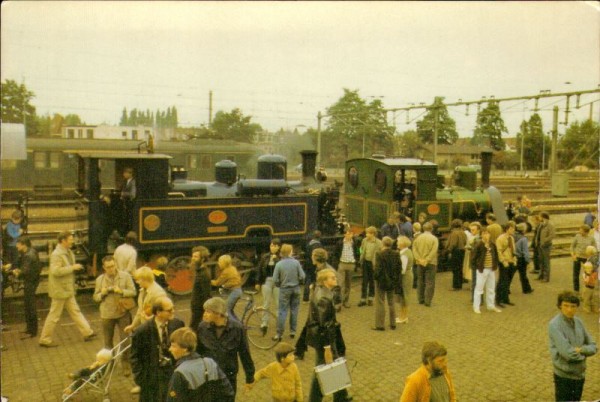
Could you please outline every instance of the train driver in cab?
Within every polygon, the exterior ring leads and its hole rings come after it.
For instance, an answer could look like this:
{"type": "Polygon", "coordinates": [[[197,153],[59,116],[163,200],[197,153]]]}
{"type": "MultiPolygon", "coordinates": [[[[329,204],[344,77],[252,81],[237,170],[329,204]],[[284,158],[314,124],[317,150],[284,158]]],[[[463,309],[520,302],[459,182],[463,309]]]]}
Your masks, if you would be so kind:
{"type": "Polygon", "coordinates": [[[133,168],[129,167],[125,167],[123,171],[123,175],[124,181],[122,186],[120,199],[121,199],[123,206],[123,211],[124,217],[123,222],[123,226],[121,229],[123,234],[127,233],[132,229],[133,211],[133,201],[136,196],[136,181],[135,181],[133,168]]]}

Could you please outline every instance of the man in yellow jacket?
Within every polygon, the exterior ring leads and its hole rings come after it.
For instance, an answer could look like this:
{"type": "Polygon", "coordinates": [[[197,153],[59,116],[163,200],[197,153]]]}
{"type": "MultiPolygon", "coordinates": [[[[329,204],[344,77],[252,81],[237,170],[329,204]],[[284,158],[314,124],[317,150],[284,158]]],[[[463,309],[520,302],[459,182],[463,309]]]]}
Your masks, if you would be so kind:
{"type": "Polygon", "coordinates": [[[456,396],[450,373],[447,368],[447,351],[445,347],[436,341],[424,343],[422,351],[422,366],[407,377],[404,389],[399,402],[416,402],[443,401],[456,402],[456,396]]]}

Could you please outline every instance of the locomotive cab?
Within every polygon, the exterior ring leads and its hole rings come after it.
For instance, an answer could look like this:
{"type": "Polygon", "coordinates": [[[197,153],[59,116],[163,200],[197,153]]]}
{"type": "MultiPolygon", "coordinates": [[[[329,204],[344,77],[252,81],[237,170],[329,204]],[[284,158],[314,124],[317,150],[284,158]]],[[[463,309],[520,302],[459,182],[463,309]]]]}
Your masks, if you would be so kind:
{"type": "Polygon", "coordinates": [[[109,238],[116,230],[122,237],[135,226],[136,216],[128,211],[135,211],[136,204],[146,200],[167,198],[169,190],[169,162],[170,156],[157,154],[120,153],[98,152],[78,152],[78,182],[77,186],[79,194],[88,206],[88,247],[91,253],[102,255],[106,253],[109,238]],[[135,196],[128,200],[122,199],[121,193],[127,183],[124,174],[124,170],[132,170],[135,183],[135,196]],[[100,181],[101,168],[114,170],[114,181],[110,183],[100,181]]]}
{"type": "Polygon", "coordinates": [[[355,159],[346,162],[345,198],[346,215],[349,223],[359,231],[369,226],[380,227],[393,212],[400,212],[414,219],[419,213],[424,211],[429,215],[436,215],[438,219],[447,220],[448,209],[447,202],[443,201],[437,203],[436,195],[437,173],[437,165],[420,159],[375,157],[355,159]],[[436,201],[435,207],[428,208],[430,201],[436,201]]]}

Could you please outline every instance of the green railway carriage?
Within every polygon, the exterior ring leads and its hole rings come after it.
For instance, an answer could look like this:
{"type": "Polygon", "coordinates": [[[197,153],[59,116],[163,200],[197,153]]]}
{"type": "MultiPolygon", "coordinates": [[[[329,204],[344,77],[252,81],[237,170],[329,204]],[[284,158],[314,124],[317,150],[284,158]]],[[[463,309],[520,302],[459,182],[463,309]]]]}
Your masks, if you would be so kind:
{"type": "Polygon", "coordinates": [[[380,156],[347,160],[345,167],[345,198],[344,209],[348,223],[358,232],[369,226],[381,227],[393,212],[402,212],[416,222],[420,214],[426,214],[426,220],[435,220],[441,233],[449,230],[451,220],[457,218],[469,221],[482,220],[487,212],[495,212],[500,223],[505,223],[507,219],[499,190],[489,186],[489,166],[491,166],[491,153],[483,153],[482,185],[476,188],[471,180],[472,172],[458,171],[454,181],[459,184],[470,182],[468,188],[456,185],[445,187],[442,180],[438,180],[438,169],[436,164],[424,160],[409,158],[391,158],[380,156]]]}
{"type": "MultiPolygon", "coordinates": [[[[78,151],[124,153],[137,151],[145,146],[143,142],[135,140],[91,139],[41,138],[26,138],[27,160],[2,160],[2,187],[4,192],[19,191],[17,192],[29,191],[42,187],[52,187],[70,190],[77,179],[77,158],[73,155],[78,151]]],[[[155,144],[155,151],[172,156],[171,165],[183,167],[187,172],[189,179],[207,181],[214,179],[214,166],[216,162],[227,159],[236,162],[242,172],[249,176],[254,175],[256,157],[262,152],[255,145],[226,140],[198,139],[189,141],[160,141],[155,144]]],[[[100,168],[100,181],[110,182],[115,169],[113,160],[102,160],[100,168]]]]}

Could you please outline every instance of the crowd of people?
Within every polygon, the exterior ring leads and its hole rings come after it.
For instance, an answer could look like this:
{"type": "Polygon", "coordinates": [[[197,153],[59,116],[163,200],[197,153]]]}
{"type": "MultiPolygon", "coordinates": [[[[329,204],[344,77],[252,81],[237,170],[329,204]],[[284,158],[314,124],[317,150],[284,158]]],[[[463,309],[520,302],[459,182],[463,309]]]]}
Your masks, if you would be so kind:
{"type": "MultiPolygon", "coordinates": [[[[303,359],[309,346],[315,350],[315,366],[331,363],[345,355],[346,349],[337,315],[352,306],[352,277],[357,271],[362,273],[360,298],[353,300],[358,308],[374,307],[372,331],[393,330],[409,321],[409,300],[415,300],[426,307],[433,307],[437,267],[443,257],[452,273],[452,291],[460,290],[469,282],[473,313],[480,315],[483,299],[488,311],[501,313],[506,306],[515,306],[509,297],[512,278],[518,271],[523,294],[531,294],[534,290],[527,276],[530,261],[540,283],[551,281],[550,254],[556,231],[547,212],[532,213],[523,205],[506,224],[500,225],[492,213],[486,215],[486,225],[454,219],[444,246],[440,248],[436,222],[420,219],[416,223],[400,213],[393,214],[381,228],[368,227],[362,240],[348,228],[330,253],[322,246],[320,232],[316,231],[306,246],[304,265],[295,257],[293,246],[273,237],[268,251],[261,256],[254,277],[256,290],[261,292],[263,307],[277,311],[275,323],[266,314],[261,324],[265,331],[271,325],[276,327],[275,361],[260,370],[255,369],[244,327],[233,311],[242,293],[242,281],[231,255],[219,256],[217,274],[213,279],[208,262],[211,252],[201,245],[192,249],[191,266],[195,273],[189,326],[175,316],[173,302],[160,282],[165,276],[148,266],[136,267],[135,232],[127,233],[124,244],[102,259],[103,273],[96,279],[93,300],[99,304],[102,327],[103,346],[94,363],[71,375],[74,380],[81,380],[106,363],[106,351],[113,350],[116,327],[119,341],[131,340],[130,350],[120,356],[123,376],[133,376],[132,393],[140,393],[140,401],[235,401],[240,361],[245,375],[245,391],[250,392],[257,381],[266,378],[271,380],[273,401],[301,401],[305,398],[295,358],[303,359]],[[308,317],[304,326],[298,327],[298,312],[302,301],[308,304],[308,317]],[[212,287],[220,287],[223,297],[212,297],[212,287]],[[287,323],[290,342],[296,341],[295,346],[283,341],[287,323]]],[[[560,293],[557,305],[561,313],[550,322],[549,332],[557,399],[581,397],[585,375],[585,359],[596,353],[596,345],[574,313],[581,302],[584,312],[598,312],[598,277],[600,234],[596,217],[589,213],[580,228],[570,247],[573,264],[573,292],[560,293]]],[[[75,297],[74,276],[83,269],[72,252],[73,234],[65,232],[58,235],[58,244],[50,257],[48,288],[51,305],[38,342],[44,348],[58,347],[53,340],[54,330],[65,308],[86,342],[97,337],[81,311],[75,297]]],[[[446,348],[437,342],[425,342],[422,352],[422,366],[407,378],[401,401],[456,400],[452,379],[447,369],[446,348]]],[[[38,256],[29,239],[14,229],[16,254],[13,273],[25,280],[25,311],[26,327],[22,339],[36,337],[38,332],[35,299],[41,268],[38,256]]],[[[310,402],[323,400],[323,393],[315,375],[308,394],[310,402]]],[[[353,400],[345,388],[334,394],[334,402],[353,400]]]]}

